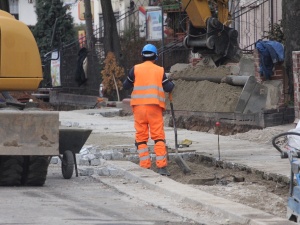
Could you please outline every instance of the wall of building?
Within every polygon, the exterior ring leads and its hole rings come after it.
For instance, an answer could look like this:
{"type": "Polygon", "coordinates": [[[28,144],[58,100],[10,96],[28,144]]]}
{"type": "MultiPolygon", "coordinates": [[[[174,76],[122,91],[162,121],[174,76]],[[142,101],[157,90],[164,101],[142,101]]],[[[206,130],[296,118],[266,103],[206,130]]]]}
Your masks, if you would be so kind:
{"type": "Polygon", "coordinates": [[[23,22],[28,25],[34,25],[36,24],[37,18],[35,11],[34,3],[28,3],[28,1],[20,0],[19,1],[19,20],[23,22]]]}
{"type": "Polygon", "coordinates": [[[75,3],[70,3],[69,8],[69,13],[70,11],[73,18],[74,24],[77,25],[84,24],[84,20],[80,20],[79,17],[79,1],[75,3]]]}
{"type": "MultiPolygon", "coordinates": [[[[11,1],[18,2],[18,8],[19,20],[23,22],[28,25],[35,25],[37,21],[37,17],[35,11],[35,0],[33,0],[31,4],[27,1],[21,0],[11,0],[11,1]]],[[[69,5],[69,11],[67,12],[70,12],[74,20],[74,24],[77,25],[84,24],[85,22],[84,20],[80,20],[79,13],[79,4],[83,4],[83,0],[77,0],[79,1],[71,0],[64,0],[65,5],[69,5]]],[[[100,0],[90,0],[94,2],[94,8],[95,24],[99,23],[98,14],[99,16],[99,10],[100,0]]]]}

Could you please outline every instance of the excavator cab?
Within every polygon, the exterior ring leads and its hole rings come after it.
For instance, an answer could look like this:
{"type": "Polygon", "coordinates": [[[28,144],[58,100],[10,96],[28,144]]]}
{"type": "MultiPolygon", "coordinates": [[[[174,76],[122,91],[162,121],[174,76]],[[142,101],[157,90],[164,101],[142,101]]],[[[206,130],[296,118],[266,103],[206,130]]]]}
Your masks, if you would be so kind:
{"type": "Polygon", "coordinates": [[[189,25],[188,34],[183,41],[183,45],[187,48],[191,48],[193,53],[199,53],[203,56],[209,56],[214,61],[217,66],[225,64],[229,62],[239,62],[242,54],[238,44],[238,33],[235,29],[228,26],[230,23],[229,2],[228,0],[182,0],[182,5],[189,17],[189,25]]]}

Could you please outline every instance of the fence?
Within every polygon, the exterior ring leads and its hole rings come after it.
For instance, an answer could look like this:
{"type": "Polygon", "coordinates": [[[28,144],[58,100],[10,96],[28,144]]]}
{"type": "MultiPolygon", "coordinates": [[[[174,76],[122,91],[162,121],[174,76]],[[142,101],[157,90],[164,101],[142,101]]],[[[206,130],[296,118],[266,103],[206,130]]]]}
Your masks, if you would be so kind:
{"type": "MultiPolygon", "coordinates": [[[[61,48],[61,80],[63,92],[91,95],[98,95],[101,78],[100,72],[103,67],[103,62],[105,57],[102,40],[103,40],[103,25],[95,30],[96,43],[94,48],[89,51],[88,61],[90,70],[88,72],[88,82],[80,86],[76,83],[75,78],[78,57],[78,53],[80,49],[80,44],[77,40],[61,48]]],[[[238,6],[232,17],[234,22],[233,25],[239,32],[240,47],[245,51],[251,52],[255,47],[255,42],[260,39],[264,38],[272,25],[279,22],[282,16],[281,7],[281,0],[259,0],[249,4],[238,6]]],[[[140,38],[140,28],[144,25],[139,23],[138,16],[139,10],[131,11],[130,10],[122,15],[116,14],[117,26],[122,44],[124,55],[123,65],[125,70],[125,76],[133,65],[141,62],[140,52],[143,46],[146,42],[145,38],[140,38]]],[[[171,66],[177,63],[188,63],[190,51],[182,46],[182,38],[167,38],[162,42],[153,43],[158,47],[159,57],[157,64],[163,66],[167,73],[171,66]]],[[[49,68],[45,67],[45,78],[51,83],[49,68]]]]}
{"type": "Polygon", "coordinates": [[[256,42],[260,39],[264,39],[275,23],[279,23],[282,18],[282,13],[281,0],[259,0],[245,5],[239,6],[239,9],[233,13],[232,19],[234,22],[233,26],[238,30],[239,34],[239,40],[241,49],[245,51],[250,51],[254,50],[256,42]]]}

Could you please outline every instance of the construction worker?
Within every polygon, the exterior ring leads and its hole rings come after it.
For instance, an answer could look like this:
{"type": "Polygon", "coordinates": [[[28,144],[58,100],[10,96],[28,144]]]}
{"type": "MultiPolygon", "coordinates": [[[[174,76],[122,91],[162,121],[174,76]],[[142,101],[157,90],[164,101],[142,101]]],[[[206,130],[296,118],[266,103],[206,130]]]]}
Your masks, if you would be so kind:
{"type": "Polygon", "coordinates": [[[163,116],[163,112],[166,108],[165,103],[165,92],[171,92],[175,86],[173,82],[168,79],[164,71],[164,68],[155,64],[155,60],[158,58],[157,49],[153,44],[148,44],[143,47],[141,54],[143,59],[143,63],[135,65],[129,72],[127,78],[123,83],[124,90],[133,88],[130,105],[131,105],[134,117],[134,124],[136,131],[135,139],[141,167],[149,169],[151,166],[151,160],[147,144],[149,137],[149,131],[150,133],[150,138],[155,142],[154,151],[156,155],[156,167],[158,168],[157,172],[162,175],[169,176],[170,174],[167,169],[167,154],[165,142],[165,137],[163,116]]]}

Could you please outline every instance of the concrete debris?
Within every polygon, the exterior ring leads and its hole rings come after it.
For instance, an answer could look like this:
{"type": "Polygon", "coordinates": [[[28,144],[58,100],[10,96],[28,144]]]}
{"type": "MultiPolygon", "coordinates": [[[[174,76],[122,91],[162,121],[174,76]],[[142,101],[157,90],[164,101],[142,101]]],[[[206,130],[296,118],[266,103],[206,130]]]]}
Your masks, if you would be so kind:
{"type": "MultiPolygon", "coordinates": [[[[120,146],[116,149],[106,150],[99,150],[98,146],[90,145],[84,145],[78,154],[75,154],[76,158],[76,162],[78,167],[78,169],[80,176],[90,176],[94,174],[98,174],[100,176],[121,176],[120,171],[115,169],[108,166],[107,161],[111,160],[114,161],[125,161],[138,162],[139,158],[137,153],[136,148],[129,148],[129,146],[125,147],[120,146]]],[[[192,158],[195,154],[194,152],[189,152],[187,153],[180,153],[184,160],[188,160],[192,158]]],[[[59,164],[62,162],[58,156],[53,156],[51,159],[50,164],[59,164]]],[[[149,146],[151,160],[155,161],[156,156],[153,150],[153,146],[149,146]]],[[[168,157],[169,155],[169,160],[174,160],[176,155],[173,153],[169,152],[168,157]]]]}
{"type": "Polygon", "coordinates": [[[94,168],[86,167],[88,168],[79,168],[78,171],[80,176],[92,176],[94,173],[94,168]]]}
{"type": "Polygon", "coordinates": [[[51,164],[57,164],[61,163],[61,161],[59,157],[57,156],[53,157],[52,156],[50,163],[51,164]]]}

